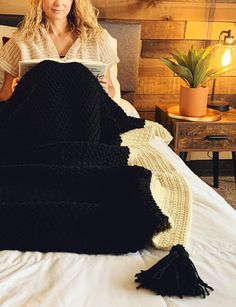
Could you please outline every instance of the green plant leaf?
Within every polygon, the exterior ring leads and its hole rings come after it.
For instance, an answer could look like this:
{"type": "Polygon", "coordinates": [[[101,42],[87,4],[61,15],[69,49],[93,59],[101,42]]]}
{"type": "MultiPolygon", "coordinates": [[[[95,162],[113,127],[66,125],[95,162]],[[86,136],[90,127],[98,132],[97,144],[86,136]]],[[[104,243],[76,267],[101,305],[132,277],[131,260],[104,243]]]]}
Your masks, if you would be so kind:
{"type": "Polygon", "coordinates": [[[197,53],[194,46],[191,46],[191,48],[189,50],[187,57],[188,66],[192,73],[193,75],[195,70],[195,69],[199,59],[198,58],[197,53]]]}
{"type": "Polygon", "coordinates": [[[208,53],[206,56],[206,57],[200,59],[196,66],[194,73],[194,76],[193,87],[199,87],[202,83],[203,85],[203,80],[204,80],[206,76],[212,61],[213,54],[212,53],[208,53]]]}
{"type": "Polygon", "coordinates": [[[221,66],[211,69],[207,72],[207,77],[211,77],[215,75],[215,74],[219,74],[219,73],[223,75],[224,74],[232,71],[236,69],[236,67],[230,64],[229,65],[222,67],[221,66]]]}
{"type": "Polygon", "coordinates": [[[171,60],[167,58],[160,58],[161,61],[166,65],[176,74],[187,83],[188,86],[192,87],[193,80],[193,76],[191,72],[187,67],[177,64],[171,60]]]}
{"type": "Polygon", "coordinates": [[[173,56],[173,57],[177,62],[179,64],[182,66],[188,67],[186,66],[188,66],[187,57],[181,50],[175,49],[174,48],[174,52],[170,54],[173,56]]]}
{"type": "Polygon", "coordinates": [[[209,70],[206,76],[206,81],[204,82],[208,82],[211,81],[211,80],[219,77],[225,75],[225,74],[236,70],[236,67],[232,65],[228,65],[224,67],[219,67],[209,70]]]}
{"type": "Polygon", "coordinates": [[[212,53],[216,46],[215,45],[211,45],[205,48],[200,49],[199,55],[199,59],[201,58],[205,58],[207,56],[211,53],[212,53]]]}

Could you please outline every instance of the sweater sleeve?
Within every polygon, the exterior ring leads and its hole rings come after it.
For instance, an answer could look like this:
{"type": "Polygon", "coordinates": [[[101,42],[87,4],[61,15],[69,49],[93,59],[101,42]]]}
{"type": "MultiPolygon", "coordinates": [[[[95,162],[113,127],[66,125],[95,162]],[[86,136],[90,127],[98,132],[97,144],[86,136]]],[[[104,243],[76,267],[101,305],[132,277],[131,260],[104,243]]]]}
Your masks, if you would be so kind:
{"type": "Polygon", "coordinates": [[[105,30],[104,29],[104,34],[102,38],[98,43],[98,49],[101,61],[108,64],[109,66],[110,67],[117,64],[119,61],[118,54],[117,56],[116,40],[105,30]]]}
{"type": "Polygon", "coordinates": [[[15,77],[18,76],[18,65],[19,61],[21,58],[21,53],[19,43],[18,45],[17,40],[14,35],[0,50],[0,67],[6,72],[7,72],[15,77]]]}

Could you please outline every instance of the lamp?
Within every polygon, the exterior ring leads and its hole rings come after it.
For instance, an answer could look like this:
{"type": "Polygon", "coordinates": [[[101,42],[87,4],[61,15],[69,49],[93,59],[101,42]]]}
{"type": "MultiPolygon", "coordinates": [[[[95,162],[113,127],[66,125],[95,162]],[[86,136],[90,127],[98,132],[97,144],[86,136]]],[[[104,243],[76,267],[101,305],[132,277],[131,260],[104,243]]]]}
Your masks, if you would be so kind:
{"type": "MultiPolygon", "coordinates": [[[[235,48],[234,41],[234,36],[232,36],[232,32],[233,31],[230,30],[226,31],[221,31],[219,35],[218,44],[216,47],[215,58],[215,63],[217,60],[217,63],[221,62],[221,66],[224,67],[231,65],[234,57],[235,48]],[[222,39],[222,35],[226,33],[223,40],[222,39]]],[[[215,93],[216,79],[213,80],[211,99],[208,103],[208,107],[211,108],[216,109],[222,112],[230,110],[229,109],[229,103],[225,101],[221,100],[215,100],[215,93]]]]}

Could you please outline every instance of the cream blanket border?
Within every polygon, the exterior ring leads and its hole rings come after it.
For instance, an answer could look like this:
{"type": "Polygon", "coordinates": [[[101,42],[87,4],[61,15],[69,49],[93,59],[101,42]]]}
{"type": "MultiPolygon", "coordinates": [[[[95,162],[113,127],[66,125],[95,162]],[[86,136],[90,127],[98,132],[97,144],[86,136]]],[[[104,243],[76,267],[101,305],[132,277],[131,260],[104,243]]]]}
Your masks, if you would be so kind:
{"type": "Polygon", "coordinates": [[[151,192],[156,203],[163,213],[169,217],[170,228],[154,236],[152,240],[154,245],[156,248],[165,250],[169,249],[174,245],[180,244],[186,246],[189,235],[191,220],[191,214],[192,210],[191,206],[192,200],[192,196],[191,191],[182,175],[180,175],[168,160],[159,152],[150,145],[149,141],[155,136],[161,137],[165,143],[169,143],[172,138],[168,131],[162,126],[155,122],[145,121],[145,125],[144,128],[132,130],[122,134],[121,136],[122,142],[121,146],[128,146],[130,151],[128,162],[128,165],[133,166],[135,165],[144,167],[152,172],[151,185],[151,192]]]}

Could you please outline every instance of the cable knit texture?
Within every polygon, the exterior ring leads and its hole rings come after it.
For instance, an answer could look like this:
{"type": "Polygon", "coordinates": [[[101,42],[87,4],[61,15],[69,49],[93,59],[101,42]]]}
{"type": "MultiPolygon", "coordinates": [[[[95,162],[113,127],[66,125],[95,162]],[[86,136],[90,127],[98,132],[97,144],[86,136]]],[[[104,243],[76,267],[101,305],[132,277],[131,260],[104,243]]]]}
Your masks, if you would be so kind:
{"type": "MultiPolygon", "coordinates": [[[[146,165],[139,166],[139,161],[131,161],[136,148],[121,145],[120,135],[134,129],[141,132],[148,129],[144,120],[130,117],[106,94],[98,81],[83,65],[76,63],[62,64],[45,60],[37,65],[22,78],[10,100],[0,106],[0,249],[7,249],[88,253],[108,253],[119,254],[137,250],[145,247],[155,235],[168,228],[170,224],[168,216],[163,213],[156,201],[159,191],[153,192],[153,175],[146,165]]],[[[140,152],[145,152],[143,143],[140,152]]],[[[136,131],[134,136],[138,138],[136,131]]]]}

